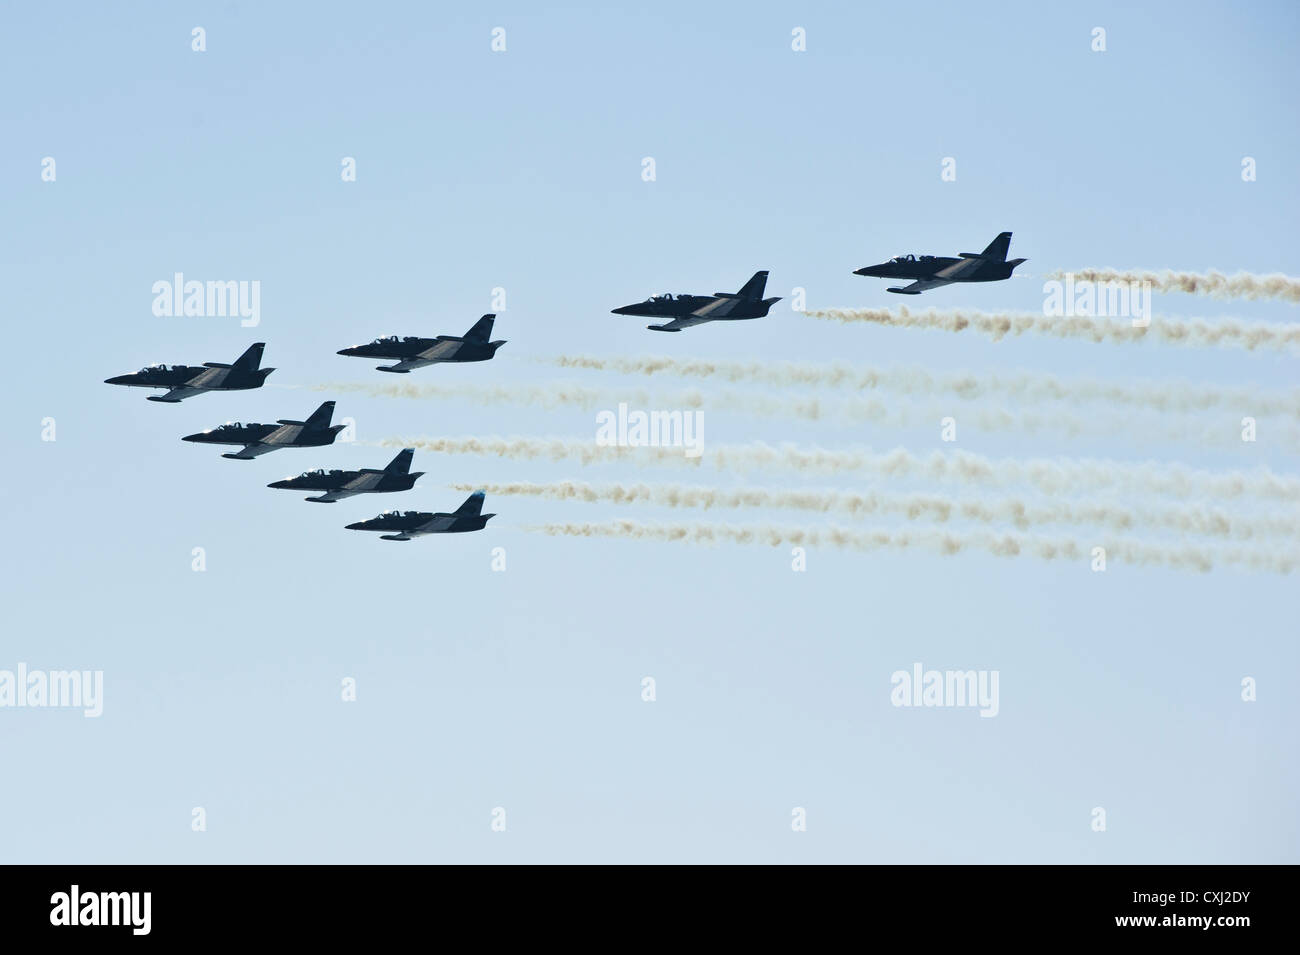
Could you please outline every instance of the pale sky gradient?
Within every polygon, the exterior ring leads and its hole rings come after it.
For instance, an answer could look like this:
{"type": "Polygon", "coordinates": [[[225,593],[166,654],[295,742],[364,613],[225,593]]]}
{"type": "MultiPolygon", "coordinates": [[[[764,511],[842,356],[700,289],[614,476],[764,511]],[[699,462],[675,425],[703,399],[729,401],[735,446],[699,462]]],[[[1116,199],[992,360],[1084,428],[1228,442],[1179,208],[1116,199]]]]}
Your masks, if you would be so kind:
{"type": "MultiPolygon", "coordinates": [[[[1022,371],[1119,381],[1174,379],[1272,390],[1295,387],[1296,355],[846,327],[790,311],[791,289],[806,287],[810,306],[925,306],[1038,311],[1046,272],[1098,266],[1298,272],[1297,6],[1193,3],[955,4],[658,3],[627,11],[596,4],[269,4],[233,3],[13,6],[0,15],[5,147],[0,153],[0,271],[6,294],[3,622],[0,667],[103,669],[105,714],[0,709],[2,862],[1028,862],[1217,863],[1298,861],[1296,578],[1219,567],[1209,574],[965,556],[810,551],[807,573],[791,572],[789,549],[553,539],[523,525],[620,517],[820,525],[817,514],[674,511],[488,496],[489,531],[392,545],[342,527],[388,508],[450,510],[465,496],[448,485],[513,480],[674,481],[964,493],[954,487],[713,470],[707,445],[759,441],[930,451],[941,447],[937,420],[892,429],[705,410],[706,463],[696,471],[415,454],[416,490],[322,507],[265,484],[312,467],[381,467],[394,452],[360,443],[232,462],[179,436],[224,422],[304,418],[326,395],[288,385],[390,379],[335,351],[382,334],[460,334],[507,289],[494,337],[510,341],[491,363],[416,371],[410,384],[575,382],[614,389],[713,387],[555,369],[533,359],[567,353],[852,362],[984,375],[1022,371]],[[1014,280],[899,299],[851,270],[902,253],[978,251],[1003,229],[1026,262],[1014,280]],[[761,267],[781,301],[768,319],[661,335],[608,310],[654,293],[734,289],[761,267]],[[101,381],[154,362],[228,361],[263,340],[273,388],[160,405],[101,381]],[[914,665],[1000,671],[1000,714],[892,708],[889,675],[914,665]],[[189,278],[261,281],[262,322],[152,316],[150,286],[179,270],[189,278]],[[1259,680],[1259,702],[1240,702],[1242,677],[1259,680]],[[358,680],[359,701],[339,702],[342,678],[358,680]],[[358,181],[339,181],[343,156],[357,158],[358,181]],[[1258,182],[1241,182],[1241,157],[1257,159],[1258,182]],[[1108,52],[1090,52],[1094,26],[1108,30],[1108,52]],[[494,806],[507,808],[508,832],[489,830],[494,806]],[[1108,831],[1090,831],[1092,807],[1106,807],[1108,831]],[[489,51],[494,26],[507,28],[507,52],[489,51]],[[808,52],[790,51],[792,28],[807,29],[808,52]],[[939,181],[944,156],[957,159],[957,182],[939,181]],[[795,806],[808,809],[808,832],[790,831],[795,806]],[[207,809],[208,832],[190,831],[194,806],[207,809]],[[645,675],[657,679],[658,702],[639,699],[645,675]],[[192,27],[206,28],[207,52],[190,51],[192,27]],[[505,547],[508,570],[490,571],[491,548],[505,547]],[[57,182],[40,181],[44,156],[57,159],[57,182]],[[658,181],[640,180],[644,156],[656,158],[658,181]],[[191,572],[191,548],[202,546],[208,570],[191,572]],[[45,417],[57,420],[57,441],[39,440],[45,417]]],[[[363,443],[397,435],[595,435],[593,410],[334,395],[363,443]]],[[[967,426],[957,447],[995,457],[1094,457],[1296,472],[1297,454],[1266,430],[1255,444],[1186,445],[1110,433],[983,433],[967,426]]],[[[1156,313],[1296,322],[1296,305],[1163,295],[1156,313]]],[[[1203,422],[1234,432],[1237,412],[1203,422]]]]}

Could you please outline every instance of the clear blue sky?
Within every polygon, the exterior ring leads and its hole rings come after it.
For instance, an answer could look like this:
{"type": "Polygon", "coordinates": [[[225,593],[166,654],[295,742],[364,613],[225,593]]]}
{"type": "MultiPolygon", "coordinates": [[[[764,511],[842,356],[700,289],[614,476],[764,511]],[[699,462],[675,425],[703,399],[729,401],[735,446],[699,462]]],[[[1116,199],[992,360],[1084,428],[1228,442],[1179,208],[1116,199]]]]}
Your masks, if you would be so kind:
{"type": "MultiPolygon", "coordinates": [[[[383,334],[461,333],[507,289],[495,336],[510,340],[493,363],[417,371],[411,381],[486,384],[559,380],[642,389],[646,382],[555,371],[531,359],[567,352],[847,361],[984,374],[1020,370],[1121,381],[1170,378],[1273,389],[1295,385],[1295,356],[1026,339],[1007,341],[819,322],[779,304],[767,320],[659,336],[608,310],[654,293],[737,288],[756,268],[770,269],[769,295],[806,287],[810,305],[898,306],[885,284],[850,272],[896,253],[973,251],[1008,229],[1025,277],[928,293],[918,304],[1038,311],[1044,272],[1098,265],[1297,273],[1297,9],[1293,4],[1079,3],[813,5],[660,3],[629,11],[599,6],[240,3],[7,8],[0,29],[4,148],[0,153],[0,272],[6,293],[1,667],[103,669],[105,714],[1,709],[3,862],[471,861],[1290,862],[1298,861],[1295,579],[1224,568],[1205,575],[1114,565],[1106,574],[1028,559],[811,552],[807,573],[791,573],[788,549],[552,539],[520,529],[545,520],[692,519],[692,513],[489,497],[490,531],[394,546],[342,528],[388,507],[449,510],[463,497],[448,484],[522,479],[745,481],[745,476],[415,455],[426,476],[410,494],[317,507],[264,484],[310,467],[380,467],[393,452],[360,444],[232,462],[179,436],[223,422],[305,417],[322,395],[279,387],[160,405],[101,381],[152,362],[228,361],[258,339],[277,386],[382,378],[336,349],[383,334]],[[1000,671],[1001,714],[891,708],[889,675],[914,664],[1000,671]],[[152,316],[150,285],[179,270],[189,278],[260,280],[263,322],[152,316]],[[1242,676],[1259,680],[1259,702],[1239,701],[1242,676]],[[358,702],[339,702],[342,678],[358,680],[358,702]],[[1241,182],[1241,157],[1256,157],[1258,182],[1241,182]],[[339,181],[343,156],[357,158],[358,181],[339,181]],[[790,832],[794,806],[808,809],[808,832],[790,832]],[[1107,809],[1108,832],[1090,831],[1092,807],[1107,809]],[[507,808],[508,832],[489,830],[494,806],[507,808]],[[490,548],[506,548],[507,572],[490,571],[490,548]],[[1108,52],[1090,52],[1094,26],[1107,29],[1108,52]],[[807,29],[808,52],[790,51],[792,28],[807,29]],[[639,699],[645,675],[658,680],[658,702],[639,699]],[[494,26],[507,29],[507,52],[489,51],[494,26]],[[190,831],[194,806],[207,809],[208,832],[190,831]],[[207,52],[190,51],[192,27],[206,28],[207,52]],[[957,158],[957,182],[939,181],[945,156],[957,158]],[[657,159],[657,182],[640,180],[643,156],[657,159]],[[56,158],[57,182],[40,181],[44,156],[56,158]],[[208,571],[191,572],[191,548],[202,546],[208,571]],[[57,420],[57,441],[40,441],[43,418],[57,420]]],[[[591,411],[338,396],[338,415],[355,417],[362,442],[390,435],[594,435],[591,411]]],[[[1092,456],[1295,471],[1295,452],[1271,442],[1198,448],[1102,433],[1078,438],[964,431],[958,447],[999,457],[1092,456]]],[[[785,441],[928,451],[940,446],[937,423],[887,430],[706,412],[706,442],[785,441]]],[[[1156,312],[1296,321],[1295,306],[1159,296],[1156,312]]],[[[818,517],[772,513],[712,517],[816,525],[818,517]]]]}

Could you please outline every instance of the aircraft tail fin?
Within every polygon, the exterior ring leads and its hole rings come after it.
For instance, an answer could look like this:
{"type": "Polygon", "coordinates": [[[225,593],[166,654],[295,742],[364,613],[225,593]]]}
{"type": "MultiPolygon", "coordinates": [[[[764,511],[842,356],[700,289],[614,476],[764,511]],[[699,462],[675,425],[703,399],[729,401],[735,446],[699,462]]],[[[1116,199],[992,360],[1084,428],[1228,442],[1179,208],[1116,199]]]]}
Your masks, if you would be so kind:
{"type": "Polygon", "coordinates": [[[259,369],[263,354],[265,343],[254,343],[242,354],[235,361],[231,367],[236,373],[249,373],[259,369]]]}
{"type": "Polygon", "coordinates": [[[464,337],[465,341],[483,344],[488,343],[493,329],[495,314],[485,314],[466,333],[464,337]]]}
{"type": "Polygon", "coordinates": [[[306,420],[305,426],[310,429],[325,429],[330,427],[331,420],[335,405],[333,400],[323,402],[306,420]]]}
{"type": "Polygon", "coordinates": [[[469,516],[476,517],[481,515],[482,509],[485,499],[485,492],[482,490],[477,490],[470,495],[454,513],[458,516],[469,516]]]}
{"type": "Polygon", "coordinates": [[[768,275],[768,271],[758,271],[742,287],[737,294],[742,298],[754,300],[762,299],[768,275]]]}
{"type": "Polygon", "coordinates": [[[407,448],[400,451],[386,467],[385,471],[389,473],[400,474],[408,474],[413,457],[414,449],[407,448]]]}
{"type": "Polygon", "coordinates": [[[982,254],[985,257],[997,261],[1005,261],[1008,252],[1012,234],[1011,232],[1002,232],[986,247],[982,254]]]}

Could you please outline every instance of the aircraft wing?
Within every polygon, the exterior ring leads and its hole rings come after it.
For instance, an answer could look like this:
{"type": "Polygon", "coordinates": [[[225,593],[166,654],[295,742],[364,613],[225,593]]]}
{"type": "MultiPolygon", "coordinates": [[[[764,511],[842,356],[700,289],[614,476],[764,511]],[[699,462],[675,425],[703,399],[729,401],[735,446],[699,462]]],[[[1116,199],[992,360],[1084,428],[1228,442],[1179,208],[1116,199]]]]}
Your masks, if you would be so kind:
{"type": "Polygon", "coordinates": [[[420,358],[403,359],[394,365],[388,366],[380,366],[377,370],[395,373],[407,373],[412,370],[438,363],[433,361],[420,358]]]}
{"type": "Polygon", "coordinates": [[[951,284],[979,268],[985,260],[983,256],[967,256],[954,263],[944,267],[928,278],[920,279],[905,287],[898,288],[894,287],[888,288],[887,291],[903,294],[918,294],[923,291],[951,284]]]}
{"type": "Polygon", "coordinates": [[[326,503],[332,503],[353,496],[357,493],[346,489],[337,489],[325,492],[318,496],[305,498],[306,501],[326,503]]]}
{"type": "Polygon", "coordinates": [[[647,326],[649,329],[668,332],[677,332],[682,329],[705,323],[713,319],[705,317],[696,317],[692,315],[676,318],[667,323],[647,326]]]}
{"type": "Polygon", "coordinates": [[[202,393],[206,389],[195,388],[184,385],[174,387],[163,395],[149,396],[147,400],[170,403],[178,403],[182,400],[202,393]]]}
{"type": "Polygon", "coordinates": [[[672,332],[726,317],[733,310],[738,299],[734,296],[727,296],[715,298],[696,309],[687,315],[682,316],[665,323],[647,326],[652,330],[672,332]]]}
{"type": "Polygon", "coordinates": [[[726,316],[733,310],[739,299],[735,296],[728,295],[724,297],[718,297],[693,311],[688,318],[695,318],[705,321],[726,316]]]}
{"type": "Polygon", "coordinates": [[[932,277],[931,281],[939,279],[953,281],[963,277],[968,273],[975,271],[982,265],[985,260],[983,256],[965,255],[956,262],[941,269],[932,277]]]}
{"type": "Polygon", "coordinates": [[[920,279],[905,287],[890,287],[886,291],[902,294],[907,294],[912,295],[919,294],[923,291],[952,284],[951,280],[941,279],[933,276],[932,278],[920,279]]]}
{"type": "Polygon", "coordinates": [[[257,443],[259,444],[246,445],[240,452],[224,454],[222,456],[227,458],[244,460],[248,460],[273,451],[288,445],[257,443]]]}

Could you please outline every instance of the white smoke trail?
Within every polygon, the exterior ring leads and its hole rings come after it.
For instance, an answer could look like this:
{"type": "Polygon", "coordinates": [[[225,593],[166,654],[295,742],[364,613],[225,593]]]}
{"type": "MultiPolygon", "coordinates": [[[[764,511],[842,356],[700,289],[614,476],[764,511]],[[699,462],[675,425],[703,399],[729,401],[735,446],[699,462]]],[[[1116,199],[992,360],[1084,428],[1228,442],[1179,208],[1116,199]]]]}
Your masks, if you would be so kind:
{"type": "Polygon", "coordinates": [[[964,373],[936,375],[917,367],[878,368],[840,363],[810,363],[683,359],[665,356],[603,357],[584,355],[562,355],[545,360],[557,367],[607,371],[649,377],[660,375],[719,380],[776,387],[825,387],[931,396],[944,393],[967,401],[999,396],[1032,402],[1108,403],[1157,412],[1191,413],[1220,408],[1254,416],[1283,415],[1300,416],[1300,388],[1289,391],[1258,391],[1241,388],[1224,388],[1184,380],[1124,382],[1111,382],[1089,379],[1062,379],[1051,375],[1017,372],[1009,375],[964,373]]]}
{"type": "Polygon", "coordinates": [[[1180,465],[1134,464],[1103,460],[1077,459],[992,459],[965,451],[933,452],[923,459],[902,448],[880,454],[866,449],[834,450],[763,444],[707,446],[701,457],[685,458],[684,448],[599,446],[595,441],[554,438],[419,438],[389,437],[378,442],[383,447],[413,447],[436,452],[524,459],[577,460],[584,464],[629,459],[666,466],[695,466],[706,460],[718,469],[742,471],[772,469],[809,474],[865,473],[884,478],[916,478],[984,486],[1027,484],[1051,495],[1101,489],[1192,497],[1198,495],[1217,499],[1245,497],[1300,501],[1300,478],[1277,474],[1262,466],[1251,471],[1209,471],[1180,465]]]}
{"type": "Polygon", "coordinates": [[[1218,562],[1287,574],[1300,564],[1300,555],[1280,554],[1237,548],[1204,548],[1181,544],[1167,545],[1128,540],[1116,540],[1082,543],[1075,540],[980,532],[885,530],[848,530],[831,526],[819,528],[793,528],[770,525],[736,525],[697,523],[647,524],[622,520],[603,523],[552,523],[524,526],[525,530],[555,536],[628,539],[667,542],[757,544],[771,546],[827,546],[864,551],[889,550],[922,550],[950,557],[968,550],[981,550],[1000,557],[1012,557],[1026,554],[1046,560],[1062,559],[1072,561],[1091,560],[1093,546],[1105,547],[1107,560],[1119,559],[1122,563],[1208,571],[1218,562]]]}
{"type": "Polygon", "coordinates": [[[676,484],[593,484],[569,480],[545,483],[524,482],[452,484],[452,488],[467,492],[481,488],[494,495],[527,496],[551,500],[623,504],[643,503],[672,508],[783,509],[842,514],[855,518],[884,515],[937,523],[965,520],[988,524],[1010,524],[1021,530],[1047,525],[1097,526],[1120,532],[1142,527],[1239,540],[1251,540],[1276,536],[1300,538],[1300,517],[1273,513],[1261,516],[1234,515],[1217,508],[1155,506],[1129,507],[1106,502],[1074,502],[1059,500],[1041,503],[1011,497],[999,500],[959,499],[925,493],[855,492],[811,489],[729,488],[676,484]]]}
{"type": "Polygon", "coordinates": [[[700,458],[685,458],[683,449],[618,447],[597,445],[592,439],[588,441],[553,438],[498,437],[480,438],[426,438],[388,437],[377,442],[380,447],[408,447],[439,453],[458,454],[526,460],[576,460],[585,465],[618,460],[628,460],[638,456],[659,464],[685,463],[690,466],[700,458]]]}
{"type": "MultiPolygon", "coordinates": [[[[590,388],[566,383],[474,386],[350,383],[324,383],[310,386],[314,391],[361,392],[377,397],[471,401],[475,403],[504,403],[546,408],[612,409],[622,402],[641,408],[728,411],[763,417],[781,417],[810,421],[844,421],[897,429],[920,425],[936,428],[941,419],[950,415],[982,432],[1043,433],[1064,437],[1097,434],[1142,441],[1163,440],[1237,447],[1241,444],[1239,419],[1224,417],[1218,420],[1175,421],[1132,414],[1097,414],[1082,416],[1060,409],[1044,412],[1010,412],[1001,408],[959,408],[952,405],[900,405],[873,398],[850,398],[831,402],[814,396],[749,394],[738,392],[703,393],[695,389],[654,395],[643,390],[590,388]]],[[[1270,443],[1300,448],[1300,427],[1290,424],[1268,429],[1270,443]]],[[[1259,408],[1286,406],[1285,400],[1259,401],[1259,408]]]]}
{"type": "MultiPolygon", "coordinates": [[[[563,382],[540,384],[478,385],[331,383],[311,385],[312,390],[338,392],[362,392],[375,397],[446,400],[461,399],[481,403],[530,405],[550,410],[560,407],[576,407],[588,410],[614,408],[621,402],[644,408],[652,407],[691,410],[708,409],[739,412],[774,417],[789,417],[807,420],[820,420],[835,409],[823,410],[823,403],[815,398],[779,398],[730,392],[706,393],[693,389],[658,394],[636,389],[592,388],[563,382]]],[[[870,415],[870,409],[860,410],[859,415],[870,415]]],[[[845,407],[842,413],[849,414],[855,410],[845,407]]]]}
{"type": "Polygon", "coordinates": [[[1293,303],[1300,303],[1300,279],[1278,273],[1264,275],[1242,272],[1229,276],[1215,270],[1204,273],[1167,270],[1160,271],[1144,270],[1086,269],[1054,272],[1046,277],[1058,281],[1072,275],[1076,282],[1109,283],[1148,283],[1157,291],[1207,295],[1218,299],[1278,299],[1293,303]]]}
{"type": "Polygon", "coordinates": [[[1101,317],[1051,317],[1033,313],[994,314],[956,310],[913,312],[904,307],[895,312],[885,309],[823,309],[806,312],[813,317],[851,323],[863,322],[894,327],[930,329],[957,332],[973,329],[996,341],[1029,333],[1096,342],[1132,342],[1150,339],[1165,343],[1198,346],[1235,346],[1250,350],[1261,349],[1287,350],[1300,345],[1300,325],[1278,324],[1229,319],[1212,321],[1153,317],[1147,327],[1132,327],[1131,320],[1101,317]]]}

